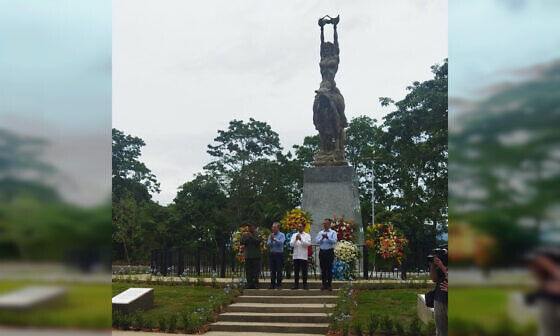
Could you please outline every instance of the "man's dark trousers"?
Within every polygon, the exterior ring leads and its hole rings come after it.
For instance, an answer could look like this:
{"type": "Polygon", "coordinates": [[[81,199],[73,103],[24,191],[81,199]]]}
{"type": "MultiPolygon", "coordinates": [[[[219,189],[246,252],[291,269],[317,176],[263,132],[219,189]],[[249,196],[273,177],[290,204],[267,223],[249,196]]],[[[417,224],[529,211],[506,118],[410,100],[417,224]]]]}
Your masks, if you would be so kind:
{"type": "Polygon", "coordinates": [[[271,286],[273,286],[280,287],[281,285],[282,280],[283,260],[283,253],[275,253],[271,252],[269,257],[270,261],[271,281],[271,286]]]}
{"type": "Polygon", "coordinates": [[[248,258],[250,259],[245,259],[245,266],[247,281],[247,288],[258,288],[259,283],[260,263],[260,258],[248,258]]]}
{"type": "Polygon", "coordinates": [[[334,258],[334,249],[330,249],[326,250],[320,250],[319,255],[321,271],[322,283],[322,287],[325,289],[330,289],[332,285],[332,269],[334,258]]]}
{"type": "Polygon", "coordinates": [[[307,287],[308,264],[307,260],[299,259],[294,259],[294,278],[295,282],[294,287],[299,287],[299,275],[301,269],[303,284],[304,288],[307,287]]]}

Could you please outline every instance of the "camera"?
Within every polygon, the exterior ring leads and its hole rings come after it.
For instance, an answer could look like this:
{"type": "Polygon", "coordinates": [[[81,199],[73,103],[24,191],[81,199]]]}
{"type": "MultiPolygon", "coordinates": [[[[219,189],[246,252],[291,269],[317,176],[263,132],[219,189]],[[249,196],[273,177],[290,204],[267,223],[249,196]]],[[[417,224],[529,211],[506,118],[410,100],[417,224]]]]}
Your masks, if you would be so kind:
{"type": "Polygon", "coordinates": [[[533,305],[539,299],[551,301],[557,304],[560,302],[560,294],[551,292],[543,285],[551,281],[556,281],[554,274],[560,270],[560,247],[554,246],[541,246],[524,255],[524,259],[528,264],[537,280],[540,285],[538,289],[525,295],[525,300],[526,304],[533,305]]]}
{"type": "Polygon", "coordinates": [[[439,247],[433,249],[429,255],[428,253],[427,259],[428,263],[432,263],[435,257],[439,258],[446,267],[448,266],[448,246],[449,245],[445,244],[444,245],[440,245],[439,247]]]}

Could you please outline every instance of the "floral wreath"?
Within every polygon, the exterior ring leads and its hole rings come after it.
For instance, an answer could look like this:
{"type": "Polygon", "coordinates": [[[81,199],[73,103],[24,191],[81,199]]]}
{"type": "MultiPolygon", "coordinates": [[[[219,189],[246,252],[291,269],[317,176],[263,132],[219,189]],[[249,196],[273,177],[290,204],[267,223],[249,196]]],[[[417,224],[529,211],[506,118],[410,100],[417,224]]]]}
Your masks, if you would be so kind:
{"type": "Polygon", "coordinates": [[[337,234],[337,241],[350,241],[355,242],[356,238],[355,229],[355,225],[353,220],[346,222],[344,216],[338,217],[335,216],[333,219],[333,223],[331,227],[337,234]]]}
{"type": "MultiPolygon", "coordinates": [[[[247,226],[242,226],[233,234],[232,241],[233,239],[232,247],[235,252],[236,257],[239,262],[244,263],[244,250],[245,246],[241,242],[241,238],[243,234],[249,231],[247,226]]],[[[262,239],[260,245],[261,254],[266,250],[267,235],[262,233],[261,232],[262,239]]]]}
{"type": "Polygon", "coordinates": [[[289,210],[281,221],[282,229],[286,234],[293,231],[297,231],[298,226],[300,223],[303,224],[305,232],[309,233],[311,222],[310,215],[306,212],[300,209],[296,208],[296,209],[289,210]]]}
{"type": "Polygon", "coordinates": [[[404,247],[408,245],[408,240],[394,228],[392,224],[386,224],[381,223],[368,226],[366,230],[366,237],[367,239],[364,244],[367,247],[374,250],[375,254],[383,258],[383,259],[394,258],[400,264],[402,264],[403,252],[404,247]]]}

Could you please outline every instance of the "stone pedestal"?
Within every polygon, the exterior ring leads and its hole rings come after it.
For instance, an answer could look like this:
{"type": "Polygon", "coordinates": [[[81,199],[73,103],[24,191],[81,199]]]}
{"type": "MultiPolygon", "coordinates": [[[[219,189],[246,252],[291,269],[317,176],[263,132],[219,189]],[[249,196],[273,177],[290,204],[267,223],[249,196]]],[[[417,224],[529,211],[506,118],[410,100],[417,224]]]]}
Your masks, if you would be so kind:
{"type": "Polygon", "coordinates": [[[345,220],[353,220],[356,226],[357,245],[362,245],[364,242],[364,234],[363,230],[357,177],[352,167],[348,166],[327,166],[323,167],[313,167],[304,169],[303,196],[302,209],[311,214],[312,222],[310,230],[313,245],[316,245],[315,238],[319,231],[323,230],[323,219],[344,216],[345,220]]]}

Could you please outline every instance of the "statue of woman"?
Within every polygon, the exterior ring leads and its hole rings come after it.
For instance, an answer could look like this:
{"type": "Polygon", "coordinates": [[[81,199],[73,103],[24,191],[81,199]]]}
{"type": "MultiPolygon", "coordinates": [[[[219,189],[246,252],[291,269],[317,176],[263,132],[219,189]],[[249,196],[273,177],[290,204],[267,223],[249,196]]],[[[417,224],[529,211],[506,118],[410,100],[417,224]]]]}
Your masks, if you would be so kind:
{"type": "Polygon", "coordinates": [[[321,28],[320,69],[322,80],[319,89],[317,90],[313,107],[314,115],[313,119],[315,127],[319,132],[321,142],[320,151],[315,161],[315,165],[341,165],[346,164],[344,156],[344,149],[345,133],[344,128],[348,126],[344,112],[345,108],[344,98],[337,87],[334,78],[338,69],[339,59],[339,50],[337,30],[337,25],[339,21],[339,16],[333,18],[326,16],[318,20],[321,28]],[[334,32],[334,42],[324,42],[324,25],[329,23],[333,24],[334,32]]]}
{"type": "Polygon", "coordinates": [[[334,35],[334,42],[324,42],[324,24],[332,22],[332,19],[326,20],[322,17],[319,21],[319,25],[321,29],[321,38],[320,53],[321,59],[319,64],[322,77],[321,87],[335,88],[336,84],[334,80],[335,75],[338,69],[339,59],[339,50],[337,30],[338,16],[337,17],[337,22],[333,23],[334,35]]]}

